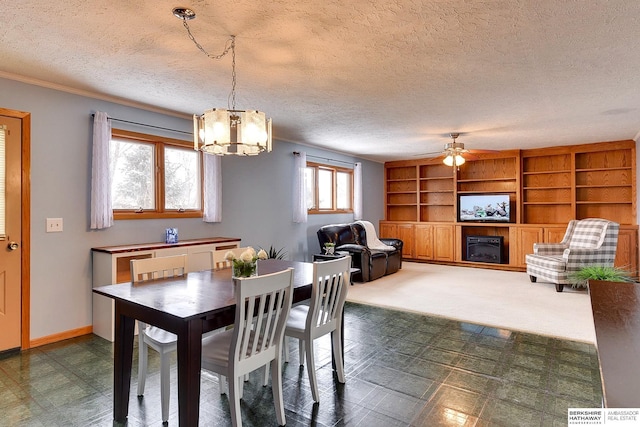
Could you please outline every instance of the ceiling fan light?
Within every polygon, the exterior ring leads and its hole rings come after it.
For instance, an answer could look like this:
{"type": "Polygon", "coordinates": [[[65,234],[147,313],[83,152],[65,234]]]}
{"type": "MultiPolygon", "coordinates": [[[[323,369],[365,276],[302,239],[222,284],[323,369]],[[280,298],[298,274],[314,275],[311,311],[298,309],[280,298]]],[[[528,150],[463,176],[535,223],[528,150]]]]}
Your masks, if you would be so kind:
{"type": "Polygon", "coordinates": [[[448,166],[452,167],[454,164],[454,156],[450,154],[449,154],[443,159],[443,163],[448,166]]]}
{"type": "Polygon", "coordinates": [[[458,167],[466,162],[465,158],[461,155],[460,156],[459,154],[455,156],[455,163],[458,167]]]}

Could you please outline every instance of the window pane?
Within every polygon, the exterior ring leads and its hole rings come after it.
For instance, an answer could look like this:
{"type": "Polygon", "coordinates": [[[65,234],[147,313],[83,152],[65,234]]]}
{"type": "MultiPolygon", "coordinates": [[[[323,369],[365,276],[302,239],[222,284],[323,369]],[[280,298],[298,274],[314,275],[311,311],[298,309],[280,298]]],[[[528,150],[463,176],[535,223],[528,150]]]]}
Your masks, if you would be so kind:
{"type": "Polygon", "coordinates": [[[176,148],[166,146],[165,151],[165,209],[200,209],[201,196],[200,181],[200,157],[199,152],[189,149],[176,148]]]}
{"type": "Polygon", "coordinates": [[[343,172],[337,172],[336,179],[337,179],[336,188],[336,209],[351,209],[351,199],[352,201],[351,190],[352,186],[351,179],[351,174],[343,172]]]}
{"type": "Polygon", "coordinates": [[[324,169],[318,169],[318,187],[319,209],[332,209],[333,201],[333,171],[324,169]]]}
{"type": "Polygon", "coordinates": [[[112,180],[112,209],[155,209],[154,168],[154,150],[153,145],[113,139],[110,144],[110,165],[112,180]]]}
{"type": "Polygon", "coordinates": [[[315,202],[315,169],[311,167],[305,167],[305,189],[306,203],[307,209],[316,209],[315,202]]]}

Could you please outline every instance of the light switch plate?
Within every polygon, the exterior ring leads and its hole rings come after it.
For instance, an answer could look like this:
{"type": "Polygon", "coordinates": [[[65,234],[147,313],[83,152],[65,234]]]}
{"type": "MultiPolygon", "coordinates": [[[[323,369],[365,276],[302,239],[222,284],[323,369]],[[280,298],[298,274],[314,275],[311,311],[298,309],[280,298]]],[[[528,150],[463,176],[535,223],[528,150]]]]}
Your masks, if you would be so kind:
{"type": "Polygon", "coordinates": [[[63,219],[61,218],[47,218],[46,221],[46,231],[47,233],[52,232],[62,232],[63,230],[63,219]]]}

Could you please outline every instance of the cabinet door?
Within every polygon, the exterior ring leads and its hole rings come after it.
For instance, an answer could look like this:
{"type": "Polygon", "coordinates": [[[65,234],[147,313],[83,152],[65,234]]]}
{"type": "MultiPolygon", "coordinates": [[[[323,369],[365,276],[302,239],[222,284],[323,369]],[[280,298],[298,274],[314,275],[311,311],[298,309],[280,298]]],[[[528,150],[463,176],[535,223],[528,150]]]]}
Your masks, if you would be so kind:
{"type": "Polygon", "coordinates": [[[393,223],[380,222],[379,227],[379,237],[382,238],[397,238],[398,234],[397,228],[397,224],[393,223]]]}
{"type": "Polygon", "coordinates": [[[544,243],[560,243],[564,237],[566,231],[566,227],[544,227],[544,243]]]}
{"type": "Polygon", "coordinates": [[[433,226],[420,224],[415,226],[415,246],[416,258],[421,259],[428,260],[432,260],[434,255],[433,244],[433,226]]]}
{"type": "Polygon", "coordinates": [[[415,247],[414,226],[413,224],[398,224],[397,229],[397,236],[395,237],[403,241],[403,258],[414,258],[415,247]]]}
{"type": "Polygon", "coordinates": [[[434,251],[433,256],[434,260],[443,261],[453,261],[455,252],[454,231],[453,225],[438,224],[433,226],[433,247],[434,251]]]}
{"type": "Polygon", "coordinates": [[[633,229],[620,229],[619,231],[615,262],[615,266],[629,270],[637,274],[637,247],[638,243],[637,230],[633,229]]]}
{"type": "Polygon", "coordinates": [[[516,250],[515,257],[509,261],[513,265],[521,267],[526,267],[525,256],[533,253],[533,244],[543,242],[544,234],[542,227],[516,227],[516,250]]]}

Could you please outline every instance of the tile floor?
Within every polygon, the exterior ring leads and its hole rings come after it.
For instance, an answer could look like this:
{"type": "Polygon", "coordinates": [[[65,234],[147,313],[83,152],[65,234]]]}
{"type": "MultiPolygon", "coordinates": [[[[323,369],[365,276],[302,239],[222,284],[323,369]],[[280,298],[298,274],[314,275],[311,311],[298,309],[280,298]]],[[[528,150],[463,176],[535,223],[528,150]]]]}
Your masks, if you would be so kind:
{"type": "MultiPolygon", "coordinates": [[[[596,351],[593,345],[492,328],[450,320],[347,303],[345,343],[346,385],[337,383],[331,370],[330,342],[327,336],[318,340],[316,356],[321,395],[320,405],[312,401],[305,369],[298,366],[297,343],[292,341],[290,363],[284,367],[287,426],[559,426],[566,425],[567,407],[601,407],[602,394],[596,351]]],[[[0,354],[0,426],[112,426],[112,344],[96,336],[89,335],[21,352],[0,354]]],[[[150,371],[144,398],[138,399],[133,378],[128,426],[160,425],[159,358],[151,350],[150,371]]],[[[270,387],[261,387],[258,373],[253,373],[245,386],[242,414],[244,426],[276,425],[270,387]]],[[[230,422],[227,397],[220,394],[216,377],[203,372],[201,387],[201,426],[228,426],[230,422]]],[[[173,366],[170,425],[177,425],[177,397],[173,366]]],[[[134,376],[138,359],[134,355],[134,376]]]]}

